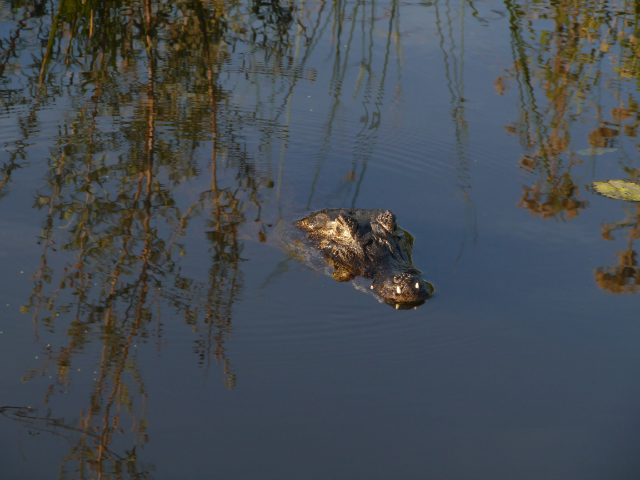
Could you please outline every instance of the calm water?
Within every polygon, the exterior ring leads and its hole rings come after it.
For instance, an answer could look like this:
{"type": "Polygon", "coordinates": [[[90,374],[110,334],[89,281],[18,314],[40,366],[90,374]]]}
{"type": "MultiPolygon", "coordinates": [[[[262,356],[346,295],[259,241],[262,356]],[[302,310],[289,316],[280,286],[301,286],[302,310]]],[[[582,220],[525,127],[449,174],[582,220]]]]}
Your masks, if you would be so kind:
{"type": "Polygon", "coordinates": [[[411,2],[109,2],[68,0],[0,3],[0,479],[197,479],[634,479],[640,476],[640,278],[635,247],[640,234],[640,208],[594,195],[587,187],[594,179],[639,179],[640,33],[634,4],[559,1],[411,2]],[[416,310],[399,311],[290,257],[278,246],[292,221],[320,208],[389,208],[415,240],[414,263],[437,288],[436,296],[416,310]]]}

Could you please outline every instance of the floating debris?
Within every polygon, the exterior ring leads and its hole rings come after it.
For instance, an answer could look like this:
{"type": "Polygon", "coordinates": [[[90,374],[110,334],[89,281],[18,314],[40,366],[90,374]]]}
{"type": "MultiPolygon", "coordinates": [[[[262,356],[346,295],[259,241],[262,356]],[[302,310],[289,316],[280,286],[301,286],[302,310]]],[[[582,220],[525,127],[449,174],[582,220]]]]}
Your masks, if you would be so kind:
{"type": "Polygon", "coordinates": [[[600,155],[607,153],[612,153],[618,150],[616,149],[618,148],[609,148],[593,147],[589,147],[591,148],[583,149],[575,152],[577,154],[585,156],[600,155]]]}
{"type": "Polygon", "coordinates": [[[620,200],[640,202],[640,185],[636,183],[622,180],[610,180],[605,182],[593,182],[592,185],[593,189],[598,193],[607,197],[620,200]]]}

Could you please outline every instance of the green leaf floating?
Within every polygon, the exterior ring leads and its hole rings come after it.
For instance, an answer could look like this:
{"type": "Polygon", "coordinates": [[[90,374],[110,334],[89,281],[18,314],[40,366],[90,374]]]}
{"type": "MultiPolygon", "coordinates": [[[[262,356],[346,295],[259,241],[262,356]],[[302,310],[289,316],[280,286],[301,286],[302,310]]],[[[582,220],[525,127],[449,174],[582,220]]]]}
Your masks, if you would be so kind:
{"type": "Polygon", "coordinates": [[[620,200],[640,202],[640,185],[636,183],[619,180],[610,180],[606,182],[593,182],[592,185],[595,191],[607,197],[620,200]]]}

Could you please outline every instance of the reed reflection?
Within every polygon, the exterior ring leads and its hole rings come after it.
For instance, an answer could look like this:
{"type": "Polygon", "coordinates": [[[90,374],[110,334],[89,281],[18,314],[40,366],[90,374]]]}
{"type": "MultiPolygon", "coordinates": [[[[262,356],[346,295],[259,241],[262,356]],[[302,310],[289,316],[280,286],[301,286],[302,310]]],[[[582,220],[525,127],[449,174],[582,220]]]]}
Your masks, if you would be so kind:
{"type": "Polygon", "coordinates": [[[520,168],[538,178],[531,184],[523,186],[523,193],[518,205],[530,211],[532,217],[573,219],[589,205],[580,195],[580,188],[572,176],[576,165],[583,162],[569,147],[573,133],[582,118],[591,120],[593,113],[589,108],[591,96],[600,76],[598,55],[589,55],[589,45],[584,44],[584,26],[589,25],[589,20],[581,15],[593,13],[588,5],[571,2],[557,4],[532,4],[507,1],[506,5],[510,14],[513,67],[495,81],[497,93],[503,95],[514,79],[517,87],[519,119],[505,127],[508,133],[517,136],[524,151],[519,163],[520,168]],[[579,22],[568,26],[569,20],[579,22]],[[548,19],[552,28],[546,30],[548,19]],[[573,108],[576,103],[579,107],[578,113],[573,108]]]}
{"type": "MultiPolygon", "coordinates": [[[[317,72],[306,64],[327,29],[337,33],[330,90],[334,93],[324,143],[331,146],[346,73],[356,25],[362,26],[362,61],[357,67],[361,74],[353,95],[362,95],[365,122],[349,170],[347,195],[356,200],[379,125],[392,44],[400,56],[398,4],[393,1],[390,15],[381,15],[379,6],[334,2],[327,4],[184,2],[67,0],[56,3],[13,2],[14,30],[0,45],[1,82],[8,94],[0,97],[2,109],[15,114],[19,137],[7,144],[8,159],[0,169],[0,200],[10,200],[16,171],[31,168],[27,150],[47,119],[45,110],[54,106],[63,112],[34,196],[34,208],[42,222],[42,234],[36,241],[40,249],[40,267],[31,275],[32,291],[21,310],[33,318],[34,334],[44,361],[24,374],[24,381],[50,378],[43,401],[47,408],[6,407],[0,412],[28,428],[55,434],[63,432],[71,447],[61,469],[60,478],[147,478],[153,468],[137,459],[148,440],[147,397],[143,359],[151,347],[160,352],[172,341],[166,336],[167,323],[180,319],[194,333],[195,362],[205,370],[214,362],[222,367],[224,386],[234,388],[238,378],[226,348],[233,331],[233,309],[244,288],[242,228],[249,223],[258,227],[254,239],[266,242],[271,224],[263,219],[266,194],[280,193],[293,94],[298,84],[316,82],[317,72]],[[374,22],[388,22],[387,53],[382,65],[373,65],[374,22]],[[197,277],[184,261],[202,240],[208,242],[206,278],[197,277]],[[79,369],[94,371],[89,390],[73,385],[79,369]],[[77,413],[64,418],[54,412],[62,405],[81,405],[77,413]],[[252,98],[239,97],[237,84],[245,85],[252,98]],[[279,167],[271,168],[272,152],[280,150],[279,167]],[[351,32],[343,48],[342,31],[351,32]],[[248,140],[259,133],[260,144],[248,140]]],[[[324,160],[321,152],[314,175],[319,178],[324,160]]]]}
{"type": "MultiPolygon", "coordinates": [[[[449,94],[450,114],[454,129],[454,139],[457,161],[456,165],[458,184],[465,203],[465,233],[461,243],[457,261],[462,257],[467,242],[470,237],[474,245],[478,237],[476,206],[471,197],[472,179],[470,166],[472,162],[469,150],[469,127],[465,105],[464,89],[465,31],[464,25],[465,15],[465,2],[460,3],[460,12],[452,12],[452,6],[450,0],[443,1],[444,18],[441,18],[441,9],[438,1],[433,3],[439,40],[439,46],[443,56],[443,63],[446,82],[449,94]],[[459,15],[460,29],[456,32],[454,19],[455,15],[459,15]]],[[[472,2],[468,2],[473,12],[473,17],[481,23],[486,24],[487,20],[479,16],[472,2]]]]}
{"type": "MultiPolygon", "coordinates": [[[[618,157],[623,177],[635,175],[636,167],[633,153],[639,146],[637,138],[640,119],[638,112],[639,91],[636,79],[640,73],[639,14],[635,4],[623,2],[597,3],[568,1],[533,3],[507,0],[505,4],[510,14],[513,66],[495,82],[498,95],[517,92],[519,118],[505,127],[508,133],[518,137],[524,151],[518,165],[532,177],[531,183],[523,186],[523,193],[518,206],[529,210],[533,216],[571,220],[589,206],[581,193],[584,171],[583,162],[588,161],[591,169],[603,158],[610,162],[612,157],[600,157],[605,154],[614,154],[618,157]]],[[[596,269],[595,276],[599,287],[611,293],[633,293],[637,291],[636,256],[632,241],[636,236],[636,215],[627,211],[626,220],[603,226],[603,238],[610,240],[614,231],[628,231],[627,249],[619,255],[619,265],[596,269]]]]}

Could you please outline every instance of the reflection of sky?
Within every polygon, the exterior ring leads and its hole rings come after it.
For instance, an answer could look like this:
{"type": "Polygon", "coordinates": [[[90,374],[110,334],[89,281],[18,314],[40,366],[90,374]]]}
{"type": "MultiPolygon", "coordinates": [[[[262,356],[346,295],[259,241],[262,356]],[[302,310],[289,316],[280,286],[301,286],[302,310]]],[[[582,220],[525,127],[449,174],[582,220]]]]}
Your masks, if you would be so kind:
{"type": "MultiPolygon", "coordinates": [[[[348,206],[391,209],[415,239],[414,263],[437,288],[436,297],[416,311],[398,312],[291,259],[273,246],[255,242],[255,209],[247,208],[247,223],[241,231],[244,287],[232,309],[233,338],[224,345],[239,384],[232,392],[222,388],[221,366],[199,367],[193,344],[199,337],[170,306],[163,309],[163,348],[156,349],[157,338],[140,339],[135,356],[146,385],[150,442],[137,453],[157,469],[157,478],[197,478],[205,470],[223,478],[564,478],[635,478],[628,452],[637,447],[638,351],[637,297],[605,295],[593,281],[593,268],[613,264],[626,239],[606,242],[600,238],[600,224],[624,219],[623,205],[586,193],[586,182],[622,175],[616,151],[587,159],[571,173],[589,207],[571,221],[535,219],[517,205],[523,186],[538,180],[516,166],[524,150],[516,137],[507,135],[503,128],[518,119],[517,83],[511,79],[505,96],[497,96],[493,83],[512,66],[509,21],[485,7],[474,19],[466,6],[462,37],[459,10],[438,2],[439,26],[434,6],[409,5],[400,7],[401,58],[393,39],[385,68],[387,18],[375,22],[371,77],[365,77],[360,30],[346,59],[343,49],[340,63],[346,70],[338,93],[328,32],[304,65],[318,75],[297,82],[290,105],[280,89],[289,80],[267,74],[235,75],[241,62],[268,64],[260,50],[234,52],[220,81],[232,106],[220,109],[221,118],[245,119],[232,127],[246,136],[250,164],[277,187],[260,191],[265,221],[275,223],[281,211],[287,222],[308,208],[348,206]],[[462,105],[461,122],[454,122],[453,107],[462,105]],[[346,180],[353,168],[356,182],[346,180]]],[[[66,92],[55,106],[38,109],[40,121],[27,150],[30,167],[17,171],[8,196],[0,202],[0,331],[0,405],[37,405],[71,421],[88,408],[94,370],[102,352],[99,332],[76,358],[69,393],[56,393],[47,407],[40,404],[49,374],[24,383],[19,380],[28,369],[42,365],[41,345],[65,346],[64,328],[33,342],[31,316],[17,313],[34,285],[27,277],[40,267],[42,247],[36,244],[46,213],[32,208],[59,128],[74,113],[66,92]]],[[[50,478],[64,452],[54,436],[22,437],[26,466],[18,450],[16,425],[1,417],[0,442],[12,478],[50,478]]],[[[183,241],[187,254],[179,263],[184,276],[205,283],[214,264],[204,232],[209,230],[205,217],[196,220],[183,241]]],[[[185,208],[209,188],[211,144],[205,131],[195,156],[201,175],[171,188],[185,208]]],[[[1,162],[6,162],[20,132],[16,118],[25,118],[28,105],[0,113],[1,162]]],[[[100,131],[125,131],[134,112],[128,109],[99,118],[100,131]]],[[[221,155],[218,181],[225,187],[234,183],[237,173],[232,154],[221,155]]],[[[572,149],[584,149],[593,117],[572,129],[572,149]]],[[[48,260],[55,271],[75,262],[74,254],[61,250],[48,260]]],[[[170,142],[182,133],[165,123],[157,126],[157,135],[170,142]]],[[[132,154],[122,147],[108,158],[132,154]]]]}
{"type": "Polygon", "coordinates": [[[11,12],[11,2],[6,0],[0,0],[0,37],[4,40],[10,38],[10,33],[15,27],[15,23],[11,20],[13,20],[11,12]]]}
{"type": "Polygon", "coordinates": [[[10,22],[4,22],[0,21],[0,36],[3,40],[7,40],[10,38],[10,34],[12,30],[12,27],[14,27],[14,24],[10,22]]]}

